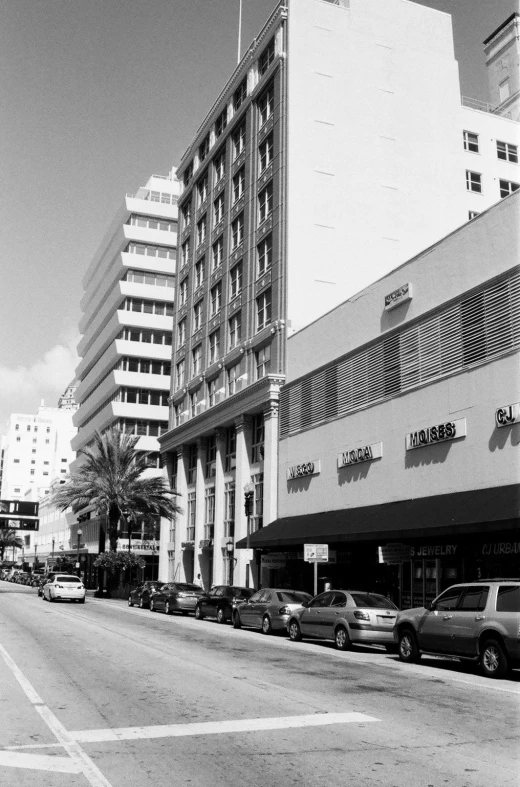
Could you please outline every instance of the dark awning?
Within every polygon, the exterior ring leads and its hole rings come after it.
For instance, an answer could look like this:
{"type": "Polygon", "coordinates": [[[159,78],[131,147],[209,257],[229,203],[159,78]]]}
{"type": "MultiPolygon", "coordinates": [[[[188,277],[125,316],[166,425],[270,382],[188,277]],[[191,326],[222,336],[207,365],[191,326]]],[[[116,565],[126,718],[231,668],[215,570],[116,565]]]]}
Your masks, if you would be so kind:
{"type": "MultiPolygon", "coordinates": [[[[464,535],[477,531],[484,532],[518,529],[520,522],[520,484],[460,492],[370,506],[280,518],[252,534],[249,540],[251,548],[282,547],[297,546],[307,543],[328,543],[374,541],[384,542],[390,539],[417,538],[464,535]]],[[[242,539],[235,545],[239,548],[247,548],[247,539],[242,539]]]]}

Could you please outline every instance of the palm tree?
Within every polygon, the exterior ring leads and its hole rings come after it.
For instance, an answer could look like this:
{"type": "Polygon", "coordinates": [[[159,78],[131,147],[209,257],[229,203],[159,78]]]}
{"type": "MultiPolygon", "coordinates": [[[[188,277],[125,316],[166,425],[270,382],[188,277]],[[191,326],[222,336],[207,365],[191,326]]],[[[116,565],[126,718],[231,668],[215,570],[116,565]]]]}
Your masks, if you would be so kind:
{"type": "Polygon", "coordinates": [[[6,529],[0,529],[0,562],[3,561],[6,548],[11,547],[21,548],[25,545],[23,539],[17,535],[17,530],[10,528],[6,529]]]}
{"type": "Polygon", "coordinates": [[[79,471],[70,475],[64,484],[57,489],[52,496],[52,504],[63,510],[71,507],[74,513],[88,506],[92,507],[100,514],[106,513],[108,522],[108,534],[111,551],[116,551],[119,521],[154,515],[173,519],[180,510],[174,499],[177,493],[171,490],[163,477],[143,476],[144,471],[150,467],[146,453],[134,451],[139,437],[129,435],[115,426],[102,433],[96,432],[93,446],[80,449],[77,454],[85,459],[79,471]]]}

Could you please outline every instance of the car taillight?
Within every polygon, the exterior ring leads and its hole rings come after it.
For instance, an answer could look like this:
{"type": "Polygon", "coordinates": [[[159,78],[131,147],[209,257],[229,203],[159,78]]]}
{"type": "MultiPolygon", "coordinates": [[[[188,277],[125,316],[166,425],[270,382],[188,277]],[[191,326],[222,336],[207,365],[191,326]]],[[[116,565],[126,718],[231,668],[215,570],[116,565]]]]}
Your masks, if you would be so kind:
{"type": "Polygon", "coordinates": [[[363,620],[370,620],[370,616],[369,613],[361,611],[354,611],[354,616],[356,619],[363,620]]]}
{"type": "Polygon", "coordinates": [[[279,608],[279,614],[284,615],[290,614],[290,608],[287,606],[283,606],[279,608]]]}

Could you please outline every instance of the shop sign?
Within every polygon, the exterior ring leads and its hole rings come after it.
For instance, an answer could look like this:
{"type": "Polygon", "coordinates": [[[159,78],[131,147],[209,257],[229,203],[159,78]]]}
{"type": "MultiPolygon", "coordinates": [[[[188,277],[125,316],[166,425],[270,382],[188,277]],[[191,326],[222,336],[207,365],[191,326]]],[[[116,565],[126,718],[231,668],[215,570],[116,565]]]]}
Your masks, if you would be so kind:
{"type": "MultiPolygon", "coordinates": [[[[130,543],[130,551],[141,552],[159,551],[159,543],[151,541],[136,539],[132,539],[130,543]]],[[[128,551],[128,540],[118,540],[116,546],[117,550],[123,552],[128,551]]]]}
{"type": "Polygon", "coordinates": [[[446,422],[415,431],[406,435],[406,450],[410,450],[445,441],[453,440],[466,436],[466,418],[446,422]]]}
{"type": "Polygon", "coordinates": [[[382,442],[372,444],[352,449],[348,449],[340,453],[337,458],[338,468],[344,467],[359,463],[373,460],[382,457],[382,442]]]}
{"type": "Polygon", "coordinates": [[[484,543],[482,546],[482,554],[487,556],[508,555],[520,555],[520,542],[498,542],[494,543],[484,543]]]}
{"type": "Polygon", "coordinates": [[[310,461],[295,465],[287,466],[287,480],[295,480],[304,477],[314,475],[320,473],[320,460],[312,460],[310,461]]]}
{"type": "Polygon", "coordinates": [[[410,549],[410,556],[413,558],[451,557],[456,555],[457,548],[458,544],[447,544],[443,545],[430,545],[412,546],[410,549]]]}
{"type": "Polygon", "coordinates": [[[500,428],[516,423],[520,422],[520,403],[515,403],[498,408],[495,414],[496,426],[500,428]]]}
{"type": "Polygon", "coordinates": [[[406,544],[398,543],[394,543],[379,547],[379,563],[393,564],[397,564],[411,560],[410,559],[412,546],[406,544]]]}
{"type": "Polygon", "coordinates": [[[328,562],[329,554],[328,544],[304,544],[304,560],[307,562],[312,562],[316,563],[321,562],[328,562]]]}
{"type": "Polygon", "coordinates": [[[270,553],[272,554],[261,555],[261,564],[262,568],[269,569],[274,569],[285,568],[286,564],[286,559],[285,554],[281,553],[270,553]]]}
{"type": "Polygon", "coordinates": [[[407,283],[385,296],[385,310],[388,311],[412,299],[412,287],[411,283],[407,283]]]}

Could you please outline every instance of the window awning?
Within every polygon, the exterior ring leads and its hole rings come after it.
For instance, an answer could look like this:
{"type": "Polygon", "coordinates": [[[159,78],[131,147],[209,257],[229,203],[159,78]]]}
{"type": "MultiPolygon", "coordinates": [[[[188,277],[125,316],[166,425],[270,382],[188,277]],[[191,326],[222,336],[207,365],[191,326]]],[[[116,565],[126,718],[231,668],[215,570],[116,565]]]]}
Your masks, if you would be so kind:
{"type": "MultiPolygon", "coordinates": [[[[384,543],[388,540],[463,535],[478,531],[483,533],[514,529],[520,527],[520,484],[472,490],[362,507],[280,518],[250,535],[250,548],[275,548],[299,546],[305,543],[331,543],[373,541],[384,543]]],[[[247,538],[237,542],[236,548],[247,549],[247,538]]]]}

